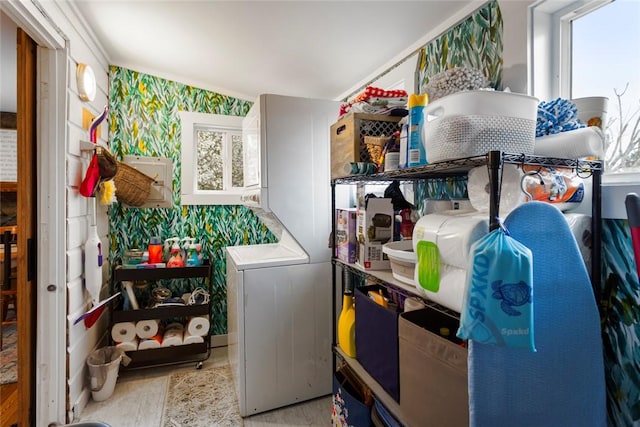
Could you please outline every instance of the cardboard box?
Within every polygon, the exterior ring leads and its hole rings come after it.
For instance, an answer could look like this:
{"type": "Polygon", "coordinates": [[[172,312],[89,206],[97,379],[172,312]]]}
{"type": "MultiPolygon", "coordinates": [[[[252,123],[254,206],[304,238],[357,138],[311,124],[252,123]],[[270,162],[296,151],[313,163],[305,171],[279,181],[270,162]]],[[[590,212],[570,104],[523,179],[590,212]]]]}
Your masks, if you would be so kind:
{"type": "Polygon", "coordinates": [[[336,254],[337,258],[346,263],[355,263],[357,258],[357,240],[356,233],[357,211],[354,207],[347,209],[336,209],[336,235],[335,239],[336,249],[336,254]]]}
{"type": "Polygon", "coordinates": [[[399,130],[398,123],[402,117],[385,115],[360,113],[350,113],[343,116],[335,123],[331,127],[331,178],[333,179],[349,175],[344,170],[345,163],[354,162],[371,162],[364,140],[364,136],[391,136],[397,130],[399,130]]]}
{"type": "Polygon", "coordinates": [[[390,198],[369,198],[365,208],[358,208],[357,223],[358,253],[358,258],[357,263],[365,269],[370,270],[381,270],[390,269],[390,262],[387,255],[383,253],[382,246],[387,242],[393,240],[393,233],[394,217],[393,206],[390,198]]]}

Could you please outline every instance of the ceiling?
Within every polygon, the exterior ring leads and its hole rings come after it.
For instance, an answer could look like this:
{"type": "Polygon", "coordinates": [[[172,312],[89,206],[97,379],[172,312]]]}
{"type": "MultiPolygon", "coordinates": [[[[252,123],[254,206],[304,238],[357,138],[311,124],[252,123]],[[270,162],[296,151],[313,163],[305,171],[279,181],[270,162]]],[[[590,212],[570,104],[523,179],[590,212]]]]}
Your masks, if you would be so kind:
{"type": "Polygon", "coordinates": [[[110,64],[119,66],[233,96],[250,100],[263,93],[331,99],[340,99],[360,89],[372,79],[414,51],[444,21],[478,0],[436,1],[252,1],[86,0],[72,0],[73,4],[104,48],[110,64]]]}

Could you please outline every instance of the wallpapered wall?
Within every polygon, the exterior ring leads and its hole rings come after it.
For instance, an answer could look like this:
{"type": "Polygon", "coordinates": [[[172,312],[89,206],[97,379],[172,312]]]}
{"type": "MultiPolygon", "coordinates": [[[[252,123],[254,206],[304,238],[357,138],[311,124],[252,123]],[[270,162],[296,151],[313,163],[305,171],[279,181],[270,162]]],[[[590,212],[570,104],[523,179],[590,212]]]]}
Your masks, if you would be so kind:
{"type": "Polygon", "coordinates": [[[602,236],[603,271],[602,280],[603,286],[601,303],[608,406],[608,425],[620,427],[640,426],[640,286],[636,270],[628,220],[603,220],[602,236]]]}
{"type": "MultiPolygon", "coordinates": [[[[619,427],[640,426],[640,286],[636,272],[628,221],[624,220],[604,220],[602,225],[603,283],[601,307],[603,331],[603,341],[607,390],[608,425],[619,427]]],[[[417,84],[421,93],[431,77],[444,70],[459,66],[467,66],[481,69],[494,88],[501,89],[502,71],[502,16],[497,2],[493,0],[458,25],[424,47],[419,55],[417,67],[417,84]]],[[[417,186],[416,199],[419,209],[424,210],[423,199],[467,198],[466,179],[449,179],[430,180],[417,186]]]]}
{"type": "Polygon", "coordinates": [[[419,51],[417,68],[418,76],[416,83],[419,87],[418,93],[424,93],[423,89],[431,77],[444,70],[462,66],[482,70],[484,75],[495,89],[501,89],[502,82],[503,50],[502,36],[503,32],[503,20],[497,0],[489,2],[466,19],[428,44],[419,51]]]}
{"type": "MultiPolygon", "coordinates": [[[[277,240],[251,211],[241,206],[181,206],[179,197],[181,162],[181,132],[178,111],[185,111],[242,116],[249,110],[252,103],[119,67],[111,66],[110,71],[110,94],[109,137],[111,150],[120,159],[125,155],[133,155],[170,158],[173,162],[173,208],[126,208],[116,202],[109,210],[110,224],[110,257],[117,264],[127,248],[144,247],[153,235],[164,239],[172,237],[195,237],[203,246],[203,250],[212,262],[212,334],[226,334],[226,307],[225,258],[224,247],[242,244],[270,243],[277,240]]],[[[499,82],[502,66],[502,21],[497,2],[493,0],[460,24],[424,47],[428,57],[421,72],[424,80],[442,70],[453,66],[478,64],[499,82]]],[[[422,200],[426,198],[466,198],[466,180],[436,180],[418,188],[417,193],[418,207],[422,209],[422,200]]],[[[163,281],[162,285],[169,288],[178,296],[189,285],[174,281],[163,281]]]]}
{"type": "MultiPolygon", "coordinates": [[[[183,111],[240,116],[245,116],[252,103],[119,67],[113,65],[110,69],[109,118],[109,135],[110,147],[119,160],[125,155],[133,155],[170,158],[173,162],[173,208],[127,208],[117,202],[109,207],[110,231],[110,257],[115,266],[122,257],[126,249],[145,247],[152,236],[160,236],[163,240],[172,237],[193,237],[202,244],[204,256],[212,262],[212,334],[226,334],[226,313],[225,246],[276,242],[275,238],[250,210],[242,206],[180,206],[181,138],[179,111],[183,111]]],[[[162,281],[162,285],[171,289],[175,295],[180,295],[189,286],[198,286],[198,279],[191,279],[193,283],[184,283],[178,280],[162,281]]]]}
{"type": "MultiPolygon", "coordinates": [[[[501,87],[503,43],[502,44],[503,22],[498,2],[494,0],[488,3],[463,21],[423,47],[418,56],[416,69],[418,74],[416,81],[419,86],[418,93],[423,93],[426,85],[431,77],[447,69],[464,66],[479,69],[497,90],[501,87]]],[[[423,205],[425,199],[460,199],[467,198],[467,179],[458,177],[432,180],[417,184],[415,198],[417,207],[421,212],[425,209],[423,205]]]]}

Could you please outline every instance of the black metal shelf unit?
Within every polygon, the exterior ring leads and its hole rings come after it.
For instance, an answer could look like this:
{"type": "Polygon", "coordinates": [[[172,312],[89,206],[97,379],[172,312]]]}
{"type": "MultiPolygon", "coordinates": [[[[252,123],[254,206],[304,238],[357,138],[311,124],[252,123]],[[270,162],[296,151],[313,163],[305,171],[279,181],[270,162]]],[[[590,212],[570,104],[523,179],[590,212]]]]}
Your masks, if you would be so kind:
{"type": "MultiPolygon", "coordinates": [[[[210,347],[207,333],[204,339],[204,343],[200,343],[127,352],[128,356],[132,359],[126,369],[131,369],[194,362],[198,362],[198,367],[210,356],[210,347]]],[[[135,269],[127,269],[117,266],[113,269],[111,279],[111,291],[115,292],[117,283],[124,281],[148,281],[204,278],[208,292],[211,296],[211,265],[206,260],[203,266],[167,268],[135,269]]],[[[155,319],[162,320],[176,318],[187,318],[193,316],[207,316],[211,322],[211,303],[180,306],[163,306],[151,308],[132,310],[121,310],[122,297],[112,304],[111,317],[111,325],[122,322],[134,322],[142,320],[155,319]]]]}
{"type": "MultiPolygon", "coordinates": [[[[603,169],[603,162],[574,159],[552,158],[539,156],[492,151],[484,155],[439,162],[417,167],[369,175],[356,175],[336,178],[331,181],[332,199],[332,213],[336,208],[336,185],[371,182],[380,183],[399,181],[409,182],[434,178],[464,176],[474,167],[486,165],[489,169],[490,197],[489,215],[490,219],[490,231],[498,227],[498,217],[502,179],[502,168],[504,164],[513,164],[570,168],[579,172],[584,176],[590,176],[592,187],[592,252],[591,279],[595,297],[599,302],[601,267],[600,263],[601,249],[601,181],[603,169]]],[[[389,271],[365,271],[356,265],[345,263],[338,259],[335,246],[332,261],[333,295],[333,335],[334,371],[336,367],[336,356],[353,368],[381,401],[402,422],[404,417],[397,403],[364,369],[357,360],[346,356],[337,345],[337,282],[338,266],[343,271],[359,275],[373,281],[384,285],[407,296],[420,296],[427,306],[446,315],[459,319],[458,313],[422,297],[410,286],[395,280],[389,271]]],[[[332,230],[336,230],[336,217],[332,214],[332,230]]],[[[341,275],[343,283],[345,275],[341,275]]]]}
{"type": "MultiPolygon", "coordinates": [[[[485,155],[457,159],[429,164],[423,166],[369,175],[356,175],[333,179],[331,183],[332,191],[332,212],[335,212],[335,186],[341,184],[354,184],[360,182],[373,182],[414,181],[434,178],[466,175],[470,169],[479,166],[487,165],[490,173],[490,230],[497,228],[502,178],[502,168],[504,164],[514,164],[545,167],[560,167],[573,169],[591,177],[592,181],[592,205],[591,209],[593,245],[592,250],[592,269],[591,280],[597,302],[599,299],[601,264],[595,261],[600,259],[601,253],[601,186],[602,174],[604,169],[602,161],[558,158],[490,151],[485,155]]],[[[335,229],[335,219],[332,215],[332,229],[335,229]]]]}

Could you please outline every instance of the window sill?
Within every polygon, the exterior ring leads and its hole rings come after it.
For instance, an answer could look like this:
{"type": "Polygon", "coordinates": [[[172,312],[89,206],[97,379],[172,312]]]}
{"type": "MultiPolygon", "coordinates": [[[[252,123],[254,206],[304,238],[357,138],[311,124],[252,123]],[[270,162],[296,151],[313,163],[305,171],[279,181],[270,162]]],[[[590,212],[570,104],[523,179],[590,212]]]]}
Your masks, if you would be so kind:
{"type": "Polygon", "coordinates": [[[630,173],[608,174],[603,175],[602,192],[602,219],[627,219],[625,200],[627,194],[634,192],[640,195],[640,173],[636,172],[630,173]]]}
{"type": "Polygon", "coordinates": [[[241,193],[231,193],[227,192],[223,194],[200,193],[190,194],[181,194],[181,205],[242,205],[241,197],[241,193]]]}

